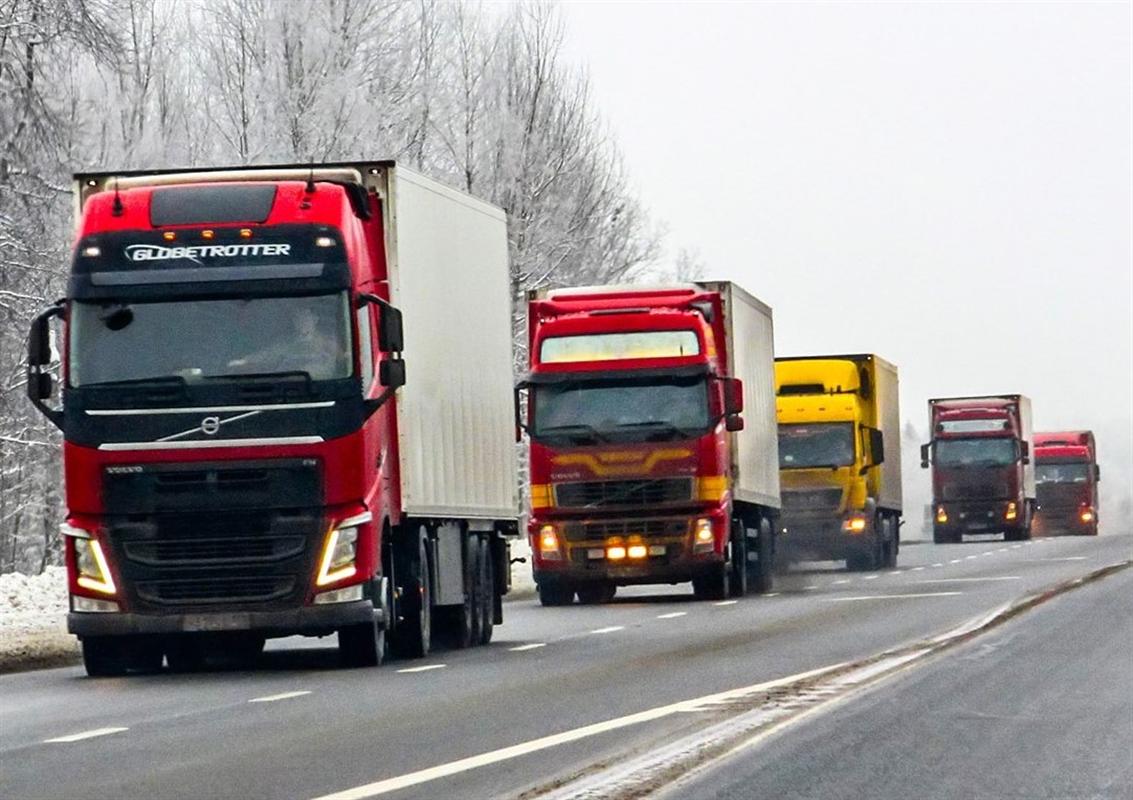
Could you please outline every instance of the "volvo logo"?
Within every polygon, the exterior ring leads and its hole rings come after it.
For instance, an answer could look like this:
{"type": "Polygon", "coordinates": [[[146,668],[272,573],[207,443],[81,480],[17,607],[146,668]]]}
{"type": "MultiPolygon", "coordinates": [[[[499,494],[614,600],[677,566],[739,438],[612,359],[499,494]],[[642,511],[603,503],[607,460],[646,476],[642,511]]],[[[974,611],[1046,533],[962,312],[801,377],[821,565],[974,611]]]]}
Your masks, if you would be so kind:
{"type": "Polygon", "coordinates": [[[200,430],[207,435],[214,435],[219,432],[221,425],[219,418],[215,416],[210,416],[203,419],[200,425],[200,430]]]}

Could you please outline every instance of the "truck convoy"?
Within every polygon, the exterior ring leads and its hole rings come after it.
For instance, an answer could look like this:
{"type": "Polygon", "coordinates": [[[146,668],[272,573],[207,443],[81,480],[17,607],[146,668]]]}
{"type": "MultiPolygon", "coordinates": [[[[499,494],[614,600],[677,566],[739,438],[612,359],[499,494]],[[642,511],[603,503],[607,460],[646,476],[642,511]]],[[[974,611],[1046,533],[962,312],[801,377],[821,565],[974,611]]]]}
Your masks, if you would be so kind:
{"type": "Polygon", "coordinates": [[[1034,531],[1042,535],[1065,533],[1083,535],[1098,535],[1098,483],[1100,479],[1100,470],[1097,464],[1095,441],[1092,431],[1035,433],[1034,449],[1037,501],[1034,531]]]}
{"type": "Polygon", "coordinates": [[[64,525],[71,609],[67,625],[81,640],[86,671],[93,676],[160,668],[193,669],[213,652],[255,654],[269,636],[336,634],[345,665],[377,665],[386,651],[421,657],[436,634],[461,647],[488,641],[502,616],[501,597],[509,588],[508,536],[517,534],[518,510],[512,418],[510,305],[505,218],[501,210],[385,161],[308,166],[76,175],[78,230],[67,297],[35,319],[29,340],[28,391],[33,402],[63,431],[67,513],[64,525]],[[53,328],[63,326],[60,399],[51,373],[53,328]]]}
{"type": "Polygon", "coordinates": [[[850,570],[873,569],[896,566],[902,510],[900,427],[897,367],[875,355],[863,354],[776,358],[775,373],[782,494],[781,549],[793,559],[845,560],[850,570]]]}
{"type": "Polygon", "coordinates": [[[932,440],[921,448],[921,468],[932,467],[933,533],[935,543],[959,543],[964,534],[1003,532],[1006,540],[1030,539],[1036,499],[1035,467],[1030,457],[1033,439],[1030,398],[1019,394],[929,399],[929,419],[932,440]]]}
{"type": "Polygon", "coordinates": [[[692,581],[695,596],[706,600],[743,595],[751,583],[756,592],[771,589],[779,490],[774,403],[772,310],[734,284],[722,282],[662,287],[607,287],[572,289],[532,294],[529,305],[530,371],[517,390],[517,415],[526,394],[526,410],[517,419],[530,435],[530,535],[535,579],[542,604],[595,603],[612,599],[619,585],[692,581]]]}

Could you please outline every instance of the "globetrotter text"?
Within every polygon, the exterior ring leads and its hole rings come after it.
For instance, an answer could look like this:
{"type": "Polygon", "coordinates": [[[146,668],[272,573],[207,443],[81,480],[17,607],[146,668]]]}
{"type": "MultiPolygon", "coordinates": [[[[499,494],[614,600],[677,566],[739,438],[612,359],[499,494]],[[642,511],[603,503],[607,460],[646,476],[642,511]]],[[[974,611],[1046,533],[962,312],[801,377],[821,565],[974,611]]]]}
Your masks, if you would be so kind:
{"type": "Polygon", "coordinates": [[[125,249],[126,258],[133,262],[184,259],[195,260],[201,258],[286,256],[290,254],[291,244],[249,244],[167,247],[145,244],[128,245],[125,249]]]}

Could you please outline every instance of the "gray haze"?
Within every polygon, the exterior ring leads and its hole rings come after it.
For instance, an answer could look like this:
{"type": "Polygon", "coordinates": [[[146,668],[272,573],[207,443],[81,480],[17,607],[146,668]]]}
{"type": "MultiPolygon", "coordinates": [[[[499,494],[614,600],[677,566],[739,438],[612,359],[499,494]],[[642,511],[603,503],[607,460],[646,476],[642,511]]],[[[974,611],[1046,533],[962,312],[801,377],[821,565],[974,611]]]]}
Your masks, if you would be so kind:
{"type": "MultiPolygon", "coordinates": [[[[697,250],[709,276],[736,280],[775,307],[778,354],[874,351],[901,368],[903,416],[924,435],[927,396],[1018,391],[1032,396],[1038,429],[1093,428],[1099,435],[1106,506],[1127,511],[1131,479],[1131,349],[1131,75],[1130,4],[1059,4],[567,4],[569,53],[591,76],[595,98],[623,152],[646,207],[669,226],[668,247],[697,250]]],[[[907,467],[909,500],[923,501],[928,477],[907,467]]]]}

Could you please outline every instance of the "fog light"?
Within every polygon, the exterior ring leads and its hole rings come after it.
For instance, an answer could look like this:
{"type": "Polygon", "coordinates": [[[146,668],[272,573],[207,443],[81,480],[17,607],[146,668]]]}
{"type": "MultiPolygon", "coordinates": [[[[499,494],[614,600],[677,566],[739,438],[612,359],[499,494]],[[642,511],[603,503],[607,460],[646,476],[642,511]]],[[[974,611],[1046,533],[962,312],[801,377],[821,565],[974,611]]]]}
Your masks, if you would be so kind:
{"type": "Polygon", "coordinates": [[[593,560],[600,560],[605,558],[605,550],[598,548],[587,549],[587,555],[588,559],[593,560]]]}
{"type": "Polygon", "coordinates": [[[843,529],[852,534],[863,533],[867,526],[867,522],[865,517],[856,515],[846,520],[843,524],[843,529]]]}
{"type": "Polygon", "coordinates": [[[651,556],[664,556],[666,553],[666,547],[663,545],[654,545],[648,547],[648,554],[651,556]]]}
{"type": "Polygon", "coordinates": [[[1005,521],[1011,521],[1017,519],[1017,504],[1013,501],[1007,503],[1007,506],[1004,515],[1005,521]]]}
{"type": "Polygon", "coordinates": [[[634,559],[638,559],[645,558],[648,553],[648,548],[644,545],[629,545],[627,552],[629,558],[634,559]]]}
{"type": "Polygon", "coordinates": [[[1080,518],[1081,522],[1086,523],[1093,521],[1094,517],[1094,512],[1090,509],[1083,509],[1080,513],[1080,518]]]}
{"type": "Polygon", "coordinates": [[[940,524],[944,524],[948,522],[949,517],[944,507],[939,505],[936,512],[936,522],[940,524]]]}
{"type": "Polygon", "coordinates": [[[627,554],[625,546],[611,546],[606,549],[606,558],[609,560],[622,560],[626,558],[627,554]]]}
{"type": "Polygon", "coordinates": [[[361,584],[320,593],[315,596],[314,601],[315,604],[325,604],[356,601],[363,599],[363,588],[361,584]]]}
{"type": "Polygon", "coordinates": [[[71,600],[72,610],[76,612],[85,613],[112,613],[120,611],[119,606],[116,602],[85,597],[77,595],[72,595],[71,600]]]}
{"type": "Polygon", "coordinates": [[[561,560],[562,556],[560,551],[559,542],[554,525],[547,524],[540,527],[539,540],[539,552],[542,559],[547,560],[561,560]]]}

